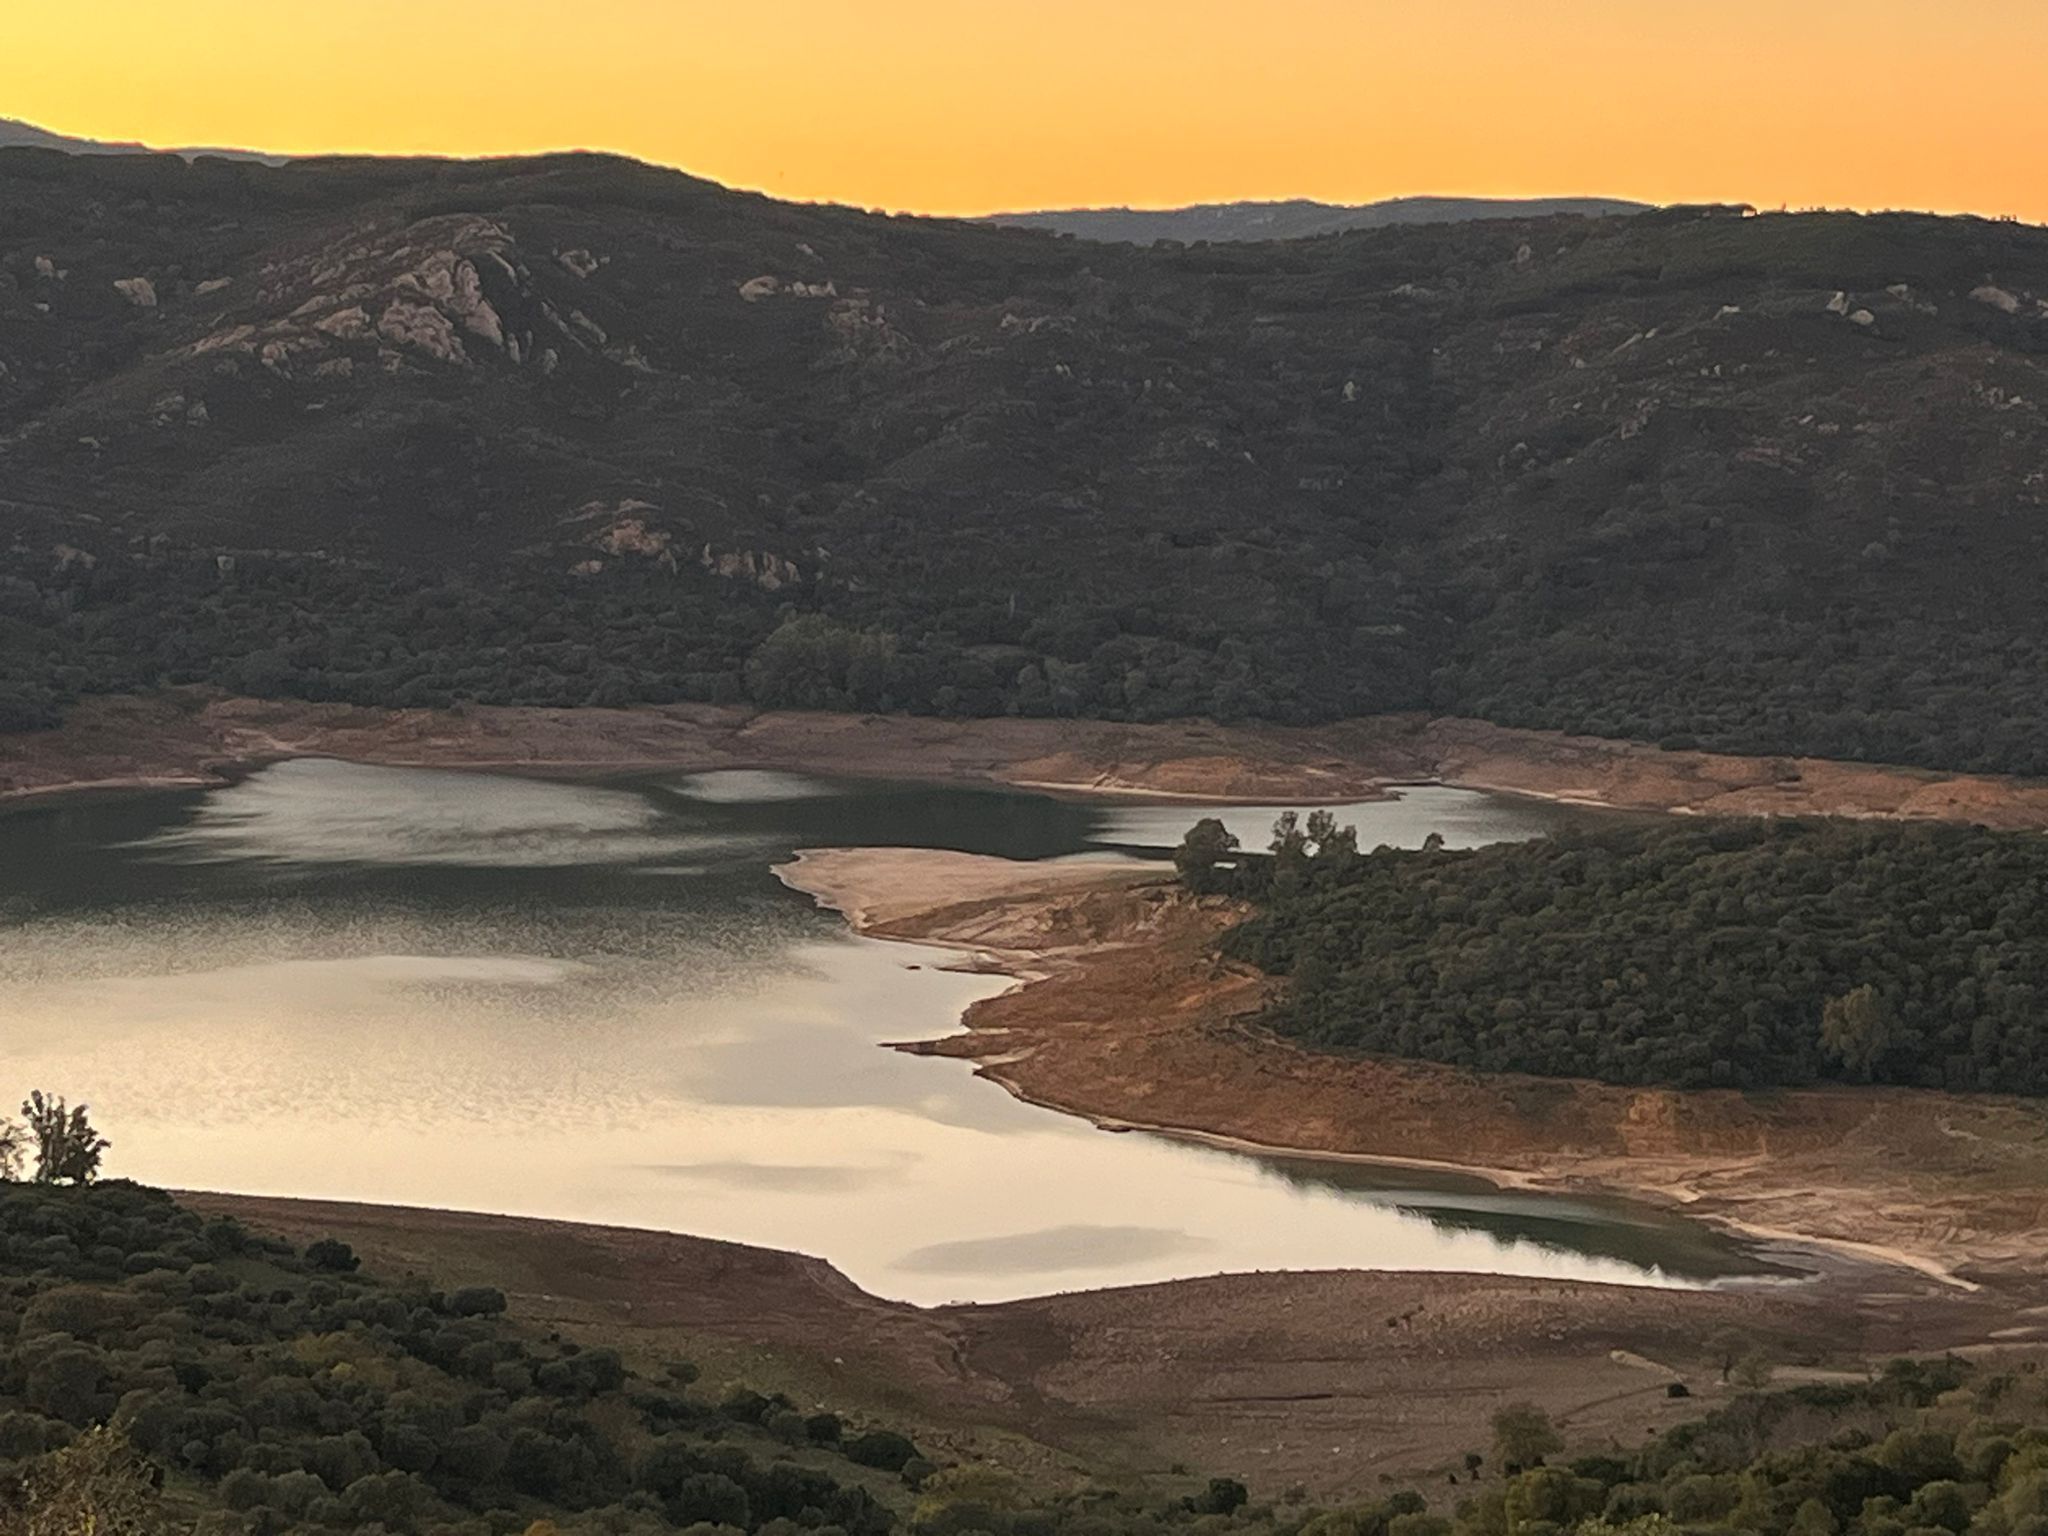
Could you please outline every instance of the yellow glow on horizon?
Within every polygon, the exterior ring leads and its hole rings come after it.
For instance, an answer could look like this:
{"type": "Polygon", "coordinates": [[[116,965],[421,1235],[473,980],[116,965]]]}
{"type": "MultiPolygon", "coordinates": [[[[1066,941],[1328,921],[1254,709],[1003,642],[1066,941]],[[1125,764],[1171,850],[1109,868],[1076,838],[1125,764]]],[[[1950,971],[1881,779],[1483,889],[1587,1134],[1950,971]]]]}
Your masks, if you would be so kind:
{"type": "Polygon", "coordinates": [[[568,148],[610,149],[784,197],[943,213],[1306,196],[1349,203],[1402,194],[1570,195],[1973,211],[2048,222],[2048,5],[2036,0],[1413,0],[838,0],[721,0],[363,0],[307,8],[254,0],[79,0],[10,14],[0,66],[0,112],[65,133],[166,145],[226,144],[289,152],[497,154],[568,148]]]}

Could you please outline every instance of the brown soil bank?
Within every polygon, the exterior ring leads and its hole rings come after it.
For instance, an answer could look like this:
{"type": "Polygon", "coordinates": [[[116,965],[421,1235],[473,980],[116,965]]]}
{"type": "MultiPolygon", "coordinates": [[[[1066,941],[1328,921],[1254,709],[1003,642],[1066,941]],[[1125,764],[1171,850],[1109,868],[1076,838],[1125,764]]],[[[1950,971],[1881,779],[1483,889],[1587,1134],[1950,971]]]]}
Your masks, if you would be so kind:
{"type": "Polygon", "coordinates": [[[515,1317],[651,1361],[693,1357],[706,1367],[709,1391],[741,1382],[903,1427],[947,1458],[972,1456],[1046,1478],[1163,1474],[1177,1461],[1197,1475],[1239,1474],[1267,1497],[1297,1482],[1326,1497],[1377,1489],[1381,1474],[1438,1486],[1468,1451],[1487,1447],[1489,1415],[1507,1401],[1533,1399],[1560,1417],[1575,1446],[1636,1446],[1648,1433],[1702,1412],[1701,1401],[1667,1399],[1666,1385],[1681,1378],[1709,1402],[1724,1392],[1707,1341],[1724,1328],[1777,1353],[1791,1379],[1807,1372],[1860,1371],[1868,1361],[1905,1350],[1969,1346],[2010,1320],[1999,1307],[1909,1276],[1882,1294],[1839,1277],[1796,1288],[1681,1293],[1475,1275],[1360,1273],[1259,1274],[930,1310],[873,1298],[820,1260],[685,1236],[478,1215],[201,1194],[186,1201],[294,1238],[341,1237],[383,1274],[423,1273],[442,1286],[490,1282],[509,1292],[515,1317]]]}
{"type": "Polygon", "coordinates": [[[975,856],[919,850],[839,850],[805,854],[783,877],[844,912],[871,934],[978,950],[987,966],[1026,978],[1026,984],[969,1010],[966,1033],[911,1048],[966,1059],[1020,1096],[1116,1126],[1167,1128],[1276,1149],[1426,1161],[1489,1170],[1525,1186],[1600,1188],[1682,1204],[1693,1213],[1765,1235],[1808,1240],[2002,1289],[2032,1290],[2048,1247],[2048,1113],[2037,1101],[1884,1089],[1826,1089],[1761,1093],[1647,1091],[1576,1081],[1471,1074],[1434,1065],[1309,1053],[1257,1031],[1247,1019],[1266,996],[1266,979],[1216,961],[1214,943],[1236,913],[1227,902],[1190,900],[1163,878],[1071,865],[1037,869],[975,856]]]}
{"type": "Polygon", "coordinates": [[[0,736],[0,798],[90,787],[150,787],[217,782],[222,772],[287,757],[317,755],[371,763],[543,772],[758,767],[911,779],[996,782],[1061,790],[1246,801],[1365,799],[1392,783],[1428,781],[1638,809],[1736,814],[1846,814],[1969,820],[2006,828],[2048,828],[2048,782],[1797,759],[1719,756],[1417,716],[1387,716],[1313,728],[1227,727],[1196,721],[1133,726],[1091,721],[979,720],[757,712],[700,706],[602,710],[479,708],[457,711],[387,710],[232,699],[185,692],[143,699],[88,700],[60,730],[0,736]]]}

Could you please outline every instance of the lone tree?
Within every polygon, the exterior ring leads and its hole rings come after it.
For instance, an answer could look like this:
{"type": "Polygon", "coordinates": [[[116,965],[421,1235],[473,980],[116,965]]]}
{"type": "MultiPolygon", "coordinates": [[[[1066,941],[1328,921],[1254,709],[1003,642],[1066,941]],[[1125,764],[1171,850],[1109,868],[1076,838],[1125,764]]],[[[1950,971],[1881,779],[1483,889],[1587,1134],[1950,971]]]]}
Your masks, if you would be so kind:
{"type": "Polygon", "coordinates": [[[1288,889],[1299,883],[1305,874],[1311,856],[1309,834],[1302,828],[1299,814],[1291,810],[1282,813],[1275,822],[1269,849],[1274,861],[1274,882],[1277,888],[1288,889]]]}
{"type": "Polygon", "coordinates": [[[1218,818],[1200,819],[1188,832],[1174,854],[1174,862],[1182,882],[1197,893],[1213,892],[1221,887],[1216,871],[1218,865],[1235,857],[1239,850],[1239,841],[1218,818]]]}
{"type": "Polygon", "coordinates": [[[1732,1377],[1736,1384],[1749,1391],[1761,1391],[1770,1384],[1775,1372],[1775,1363],[1768,1350],[1758,1347],[1747,1352],[1732,1368],[1732,1377]]]}
{"type": "Polygon", "coordinates": [[[1713,1331],[1708,1337],[1705,1344],[1707,1354],[1711,1362],[1718,1368],[1720,1381],[1728,1382],[1735,1367],[1754,1348],[1748,1336],[1731,1327],[1723,1327],[1713,1331]]]}
{"type": "Polygon", "coordinates": [[[1496,1459],[1510,1471],[1541,1466],[1546,1457],[1563,1450],[1563,1442],[1550,1417],[1542,1408],[1530,1402],[1522,1401],[1506,1405],[1493,1415],[1492,1424],[1496,1459]]]}
{"type": "Polygon", "coordinates": [[[30,1139],[35,1143],[37,1164],[35,1181],[42,1184],[86,1184],[98,1176],[104,1152],[112,1145],[91,1126],[85,1104],[70,1109],[62,1098],[51,1098],[36,1090],[22,1106],[30,1139]]]}
{"type": "Polygon", "coordinates": [[[1341,867],[1358,856],[1358,835],[1355,826],[1339,826],[1334,813],[1326,808],[1312,811],[1306,822],[1306,832],[1309,840],[1314,846],[1314,858],[1341,867]]]}

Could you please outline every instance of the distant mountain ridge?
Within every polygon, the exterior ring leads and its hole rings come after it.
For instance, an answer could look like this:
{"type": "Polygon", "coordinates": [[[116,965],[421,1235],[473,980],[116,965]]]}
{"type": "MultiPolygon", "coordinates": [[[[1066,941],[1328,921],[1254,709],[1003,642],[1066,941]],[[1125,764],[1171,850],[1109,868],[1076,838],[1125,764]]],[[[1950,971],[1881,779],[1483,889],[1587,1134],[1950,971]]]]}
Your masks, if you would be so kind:
{"type": "MultiPolygon", "coordinates": [[[[1051,210],[993,215],[979,222],[1052,231],[1097,241],[1151,244],[1160,240],[1232,242],[1303,238],[1345,230],[1432,223],[1452,223],[1491,218],[1539,218],[1563,215],[1598,217],[1641,213],[1654,205],[1612,198],[1488,198],[1408,196],[1359,205],[1334,205],[1304,199],[1207,204],[1164,210],[1117,208],[1051,210]]],[[[64,135],[18,119],[0,118],[0,148],[45,148],[76,155],[172,154],[188,159],[215,157],[280,166],[291,158],[252,150],[205,146],[160,148],[135,141],[105,141],[64,135]]]]}
{"type": "Polygon", "coordinates": [[[1047,230],[1091,240],[1146,245],[1162,240],[1228,242],[1297,239],[1355,229],[1434,223],[1454,223],[1493,218],[1597,217],[1638,214],[1655,205],[1613,198],[1491,198],[1408,196],[1359,205],[1334,205],[1304,199],[1207,204],[1164,210],[1117,208],[1079,209],[997,214],[982,222],[1047,230]]]}
{"type": "Polygon", "coordinates": [[[0,148],[41,148],[79,155],[175,154],[187,159],[214,157],[254,162],[275,166],[285,164],[288,158],[254,151],[212,147],[181,147],[160,150],[137,142],[110,142],[62,135],[20,120],[0,118],[0,148]]]}

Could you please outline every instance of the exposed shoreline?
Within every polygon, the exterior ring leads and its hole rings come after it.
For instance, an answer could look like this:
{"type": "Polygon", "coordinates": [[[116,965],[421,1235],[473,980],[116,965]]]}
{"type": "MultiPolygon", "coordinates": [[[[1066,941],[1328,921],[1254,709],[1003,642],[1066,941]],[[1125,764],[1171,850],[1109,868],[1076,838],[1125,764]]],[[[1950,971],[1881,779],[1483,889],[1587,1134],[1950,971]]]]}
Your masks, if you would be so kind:
{"type": "Polygon", "coordinates": [[[1328,803],[1379,798],[1395,785],[1430,783],[1609,809],[1691,814],[1876,816],[1970,821],[2005,829],[2048,829],[2048,781],[1792,758],[1721,755],[1410,715],[1374,717],[1316,727],[1228,726],[1197,720],[1142,725],[1076,720],[972,720],[770,712],[692,705],[615,709],[476,708],[434,711],[255,701],[187,690],[149,697],[88,699],[58,730],[0,735],[0,808],[66,793],[204,787],[279,759],[317,755],[370,764],[565,776],[749,768],[932,782],[994,784],[1060,795],[1206,803],[1328,803]]]}
{"type": "MultiPolygon", "coordinates": [[[[959,954],[966,943],[965,930],[944,927],[946,913],[977,901],[1042,899],[1048,891],[1119,890],[1169,874],[1170,865],[1143,869],[1064,866],[1055,874],[1022,863],[1001,871],[1002,861],[971,855],[947,855],[960,864],[951,880],[926,872],[914,883],[902,877],[901,862],[923,862],[924,850],[858,849],[803,849],[772,871],[785,886],[811,896],[821,909],[840,914],[852,930],[865,937],[959,954]]],[[[1248,1154],[1470,1176],[1501,1191],[1562,1195],[1596,1193],[1683,1215],[1748,1242],[1790,1245],[1817,1259],[1823,1249],[1862,1262],[1910,1268],[1966,1293],[1980,1288],[1940,1264],[1900,1250],[1753,1226],[1723,1212],[1693,1212],[1661,1190],[1631,1185],[1594,1187],[1545,1171],[1448,1158],[1301,1146],[1185,1125],[1106,1114],[1044,1095],[1006,1070],[1008,1055],[972,1051],[976,1004],[963,1013],[958,1032],[932,1040],[894,1042],[888,1048],[919,1055],[966,1055],[979,1075],[1025,1103],[1084,1120],[1104,1131],[1145,1133],[1248,1154]]],[[[1012,980],[1011,994],[1057,975],[1061,967],[1046,951],[973,943],[971,970],[1012,980]]],[[[1764,1276],[1747,1276],[1713,1284],[1772,1283],[1764,1276]]]]}
{"type": "Polygon", "coordinates": [[[808,850],[776,873],[871,936],[973,953],[976,968],[1015,977],[1017,986],[968,1008],[959,1033],[898,1048],[972,1061],[978,1073],[1021,1099],[1113,1129],[1146,1130],[1269,1155],[1354,1161],[1467,1173],[1511,1190],[1608,1195],[1678,1213],[1746,1240],[1834,1256],[1845,1264],[1908,1270],[1957,1291],[2035,1289],[2029,1278],[2048,1252],[2048,1163],[2040,1108],[2024,1101],[1891,1090],[1821,1089],[1754,1097],[1732,1092],[1681,1093],[1459,1072],[1426,1064],[1316,1056],[1245,1028],[1268,983],[1213,959],[1213,941],[1231,918],[1226,902],[1195,902],[1161,887],[1156,871],[1026,865],[926,849],[808,850]],[[1889,1168],[1900,1148],[1927,1176],[1918,1187],[1889,1168]],[[1984,1181],[1982,1164],[1998,1156],[2000,1178],[1984,1181]]]}

